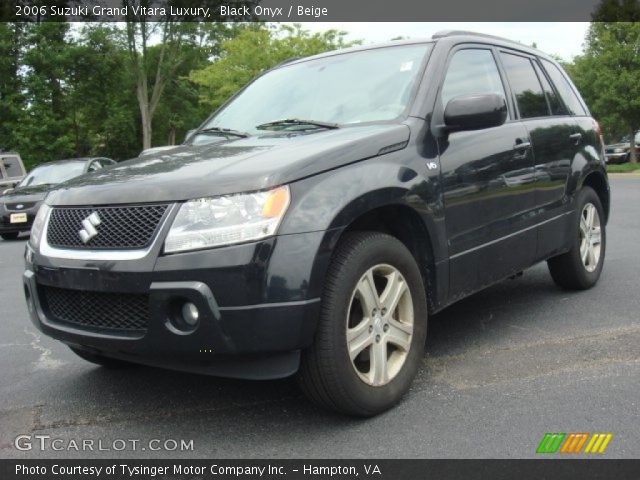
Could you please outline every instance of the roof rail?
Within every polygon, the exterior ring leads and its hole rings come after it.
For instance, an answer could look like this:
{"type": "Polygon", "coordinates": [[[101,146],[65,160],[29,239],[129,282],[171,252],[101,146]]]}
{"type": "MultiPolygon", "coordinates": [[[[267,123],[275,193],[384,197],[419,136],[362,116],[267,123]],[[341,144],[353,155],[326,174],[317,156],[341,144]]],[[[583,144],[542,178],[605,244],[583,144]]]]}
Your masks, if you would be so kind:
{"type": "Polygon", "coordinates": [[[443,30],[439,31],[432,35],[432,39],[436,39],[448,37],[453,36],[459,36],[464,35],[495,39],[497,39],[514,43],[514,42],[508,39],[497,36],[481,33],[471,31],[459,30],[443,30]]]}

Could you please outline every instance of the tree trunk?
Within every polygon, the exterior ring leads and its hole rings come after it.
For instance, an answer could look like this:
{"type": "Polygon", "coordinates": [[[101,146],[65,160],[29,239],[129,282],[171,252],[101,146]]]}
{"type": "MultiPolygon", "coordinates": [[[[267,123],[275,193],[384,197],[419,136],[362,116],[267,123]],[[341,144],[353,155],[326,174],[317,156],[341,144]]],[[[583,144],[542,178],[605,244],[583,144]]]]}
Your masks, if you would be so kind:
{"type": "Polygon", "coordinates": [[[176,132],[175,125],[174,127],[173,125],[169,127],[168,144],[169,145],[175,145],[176,132]]]}
{"type": "Polygon", "coordinates": [[[147,149],[151,147],[152,130],[151,117],[146,104],[141,103],[140,107],[141,113],[141,117],[143,140],[143,149],[147,149]]]}
{"type": "Polygon", "coordinates": [[[636,148],[635,137],[636,133],[635,129],[633,129],[630,138],[630,142],[629,161],[632,163],[638,163],[638,159],[636,153],[636,148]]]}

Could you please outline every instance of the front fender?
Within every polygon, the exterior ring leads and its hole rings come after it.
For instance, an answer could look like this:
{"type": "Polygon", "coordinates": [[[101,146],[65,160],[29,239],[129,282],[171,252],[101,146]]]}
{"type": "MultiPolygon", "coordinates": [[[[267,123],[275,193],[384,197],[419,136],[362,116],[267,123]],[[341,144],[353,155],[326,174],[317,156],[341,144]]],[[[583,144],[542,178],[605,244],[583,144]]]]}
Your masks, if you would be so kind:
{"type": "Polygon", "coordinates": [[[396,205],[408,206],[417,212],[423,221],[433,243],[435,260],[439,260],[447,253],[440,241],[444,233],[439,233],[443,216],[438,175],[429,175],[423,158],[409,147],[400,151],[369,159],[299,181],[291,184],[292,203],[280,229],[279,234],[289,234],[316,231],[326,231],[345,228],[358,218],[371,210],[385,206],[396,205]]]}
{"type": "Polygon", "coordinates": [[[403,150],[364,160],[290,184],[292,202],[280,228],[279,235],[287,235],[323,231],[323,236],[314,258],[309,288],[312,293],[321,291],[333,250],[345,229],[364,214],[381,207],[394,206],[409,207],[417,213],[422,220],[431,241],[432,252],[435,263],[444,258],[447,252],[438,173],[430,174],[425,161],[410,145],[403,150]]]}

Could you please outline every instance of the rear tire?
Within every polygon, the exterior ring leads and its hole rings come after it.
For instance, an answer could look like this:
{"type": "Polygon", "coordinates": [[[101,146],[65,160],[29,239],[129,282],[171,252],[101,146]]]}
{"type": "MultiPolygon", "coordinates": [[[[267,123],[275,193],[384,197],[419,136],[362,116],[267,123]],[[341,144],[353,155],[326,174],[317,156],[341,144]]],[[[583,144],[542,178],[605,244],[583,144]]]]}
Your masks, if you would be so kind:
{"type": "Polygon", "coordinates": [[[587,186],[578,193],[576,200],[576,214],[571,228],[572,236],[572,242],[571,249],[566,253],[550,259],[547,261],[550,273],[556,284],[567,289],[580,290],[589,289],[597,283],[603,267],[606,247],[606,237],[605,218],[600,199],[594,190],[587,186]]]}
{"type": "Polygon", "coordinates": [[[409,250],[397,238],[377,232],[358,232],[349,234],[338,246],[330,264],[323,293],[320,317],[314,344],[303,353],[298,379],[300,387],[315,404],[338,412],[360,416],[371,416],[387,410],[397,403],[410,387],[423,358],[427,327],[426,293],[419,268],[409,250]]]}
{"type": "Polygon", "coordinates": [[[84,350],[73,347],[69,347],[74,353],[83,359],[87,361],[101,366],[110,369],[117,369],[130,367],[134,365],[132,363],[117,359],[107,357],[97,354],[92,353],[84,350]]]}
{"type": "Polygon", "coordinates": [[[18,232],[13,232],[15,233],[6,233],[0,234],[3,240],[9,241],[11,240],[15,240],[18,238],[19,234],[18,232]]]}

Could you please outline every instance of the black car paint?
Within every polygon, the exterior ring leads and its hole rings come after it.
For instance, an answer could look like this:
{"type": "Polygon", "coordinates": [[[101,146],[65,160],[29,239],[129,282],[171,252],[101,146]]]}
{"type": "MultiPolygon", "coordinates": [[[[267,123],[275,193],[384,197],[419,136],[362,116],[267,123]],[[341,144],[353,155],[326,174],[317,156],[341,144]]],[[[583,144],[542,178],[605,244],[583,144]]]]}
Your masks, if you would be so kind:
{"type": "Polygon", "coordinates": [[[246,138],[232,138],[223,141],[194,146],[186,145],[150,156],[126,162],[112,168],[70,181],[57,190],[51,200],[52,204],[69,206],[86,204],[87,196],[91,195],[93,204],[101,204],[164,201],[178,201],[201,197],[267,189],[275,185],[284,184],[356,161],[377,156],[382,149],[391,145],[405,145],[409,136],[409,129],[403,125],[387,125],[353,127],[294,136],[288,135],[265,135],[246,138]]]}
{"type": "Polygon", "coordinates": [[[299,350],[311,345],[327,270],[335,246],[346,230],[371,219],[395,217],[411,224],[381,225],[407,237],[422,268],[429,293],[429,312],[435,312],[457,300],[570,248],[574,196],[585,181],[597,186],[608,214],[609,192],[602,151],[591,117],[551,117],[519,121],[512,97],[506,99],[511,116],[503,126],[474,131],[448,132],[443,127],[443,107],[438,100],[438,87],[450,53],[460,46],[511,49],[534,57],[543,55],[526,47],[491,38],[457,35],[437,40],[407,115],[394,122],[365,124],[295,135],[272,135],[224,140],[200,146],[185,145],[68,182],[48,198],[48,203],[58,206],[174,201],[255,190],[289,184],[292,201],[276,236],[262,241],[170,255],[162,254],[162,243],[176,211],[170,215],[150,253],[140,260],[114,261],[48,258],[28,247],[25,285],[34,323],[42,331],[69,344],[114,357],[178,369],[247,378],[274,378],[291,374],[298,368],[299,350]],[[90,332],[51,324],[36,299],[40,285],[99,291],[151,293],[153,319],[144,338],[127,338],[102,332],[90,332]],[[206,313],[200,325],[193,333],[177,335],[166,327],[166,299],[173,295],[191,299],[206,313]],[[519,142],[532,143],[530,148],[517,148],[519,142]]]}

